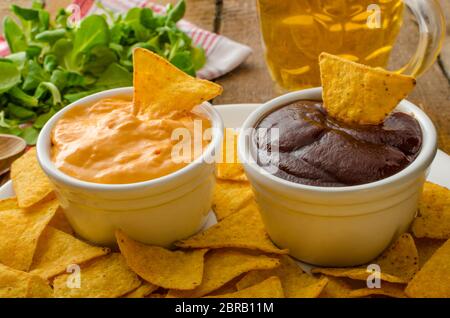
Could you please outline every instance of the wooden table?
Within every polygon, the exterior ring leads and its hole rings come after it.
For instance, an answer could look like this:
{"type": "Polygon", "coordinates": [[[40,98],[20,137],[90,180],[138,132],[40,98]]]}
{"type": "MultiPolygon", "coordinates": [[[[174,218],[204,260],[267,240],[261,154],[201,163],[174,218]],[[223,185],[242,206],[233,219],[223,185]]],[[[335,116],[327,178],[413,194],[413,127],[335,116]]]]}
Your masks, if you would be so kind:
{"type": "MultiPolygon", "coordinates": [[[[266,101],[280,94],[275,88],[265,65],[261,43],[256,10],[256,0],[187,0],[187,6],[186,19],[205,29],[224,35],[234,40],[249,45],[253,50],[253,54],[246,62],[233,71],[217,80],[224,88],[224,94],[214,100],[214,104],[245,103],[258,103],[266,101]]],[[[446,0],[440,0],[449,22],[447,28],[447,40],[440,58],[426,74],[419,78],[417,87],[409,99],[424,109],[433,120],[438,130],[440,148],[450,154],[450,2],[446,0]]],[[[403,50],[398,55],[411,53],[415,45],[413,37],[415,32],[406,31],[399,36],[403,50]]],[[[12,3],[23,4],[31,3],[31,0],[3,0],[0,4],[0,16],[4,16],[7,12],[6,8],[12,3]]],[[[47,7],[52,11],[71,2],[70,0],[46,0],[47,7]]],[[[175,0],[159,0],[159,3],[177,2],[175,0]]]]}

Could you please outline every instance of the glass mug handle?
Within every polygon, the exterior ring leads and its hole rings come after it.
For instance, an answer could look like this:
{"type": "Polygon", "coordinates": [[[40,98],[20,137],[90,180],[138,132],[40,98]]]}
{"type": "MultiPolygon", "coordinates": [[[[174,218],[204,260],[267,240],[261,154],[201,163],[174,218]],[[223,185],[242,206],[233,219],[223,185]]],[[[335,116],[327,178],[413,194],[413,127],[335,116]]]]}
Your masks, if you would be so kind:
{"type": "Polygon", "coordinates": [[[440,5],[437,0],[404,0],[404,4],[409,8],[416,17],[420,35],[417,50],[406,65],[396,72],[408,75],[419,76],[425,72],[436,60],[440,52],[445,36],[445,19],[440,5]]]}

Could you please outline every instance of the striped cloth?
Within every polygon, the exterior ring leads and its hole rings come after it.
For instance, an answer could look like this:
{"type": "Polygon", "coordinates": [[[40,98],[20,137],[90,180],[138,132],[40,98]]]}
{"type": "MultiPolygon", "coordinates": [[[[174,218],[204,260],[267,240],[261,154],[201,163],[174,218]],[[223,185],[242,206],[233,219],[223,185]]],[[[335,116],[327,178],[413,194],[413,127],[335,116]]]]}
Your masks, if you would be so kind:
{"type": "MultiPolygon", "coordinates": [[[[204,30],[185,20],[180,20],[177,25],[180,29],[186,33],[192,38],[195,45],[200,46],[204,49],[207,57],[207,61],[204,67],[196,73],[198,77],[206,79],[212,79],[217,78],[231,71],[245,61],[252,51],[248,46],[238,43],[220,35],[204,30]]],[[[147,0],[101,0],[103,8],[116,12],[125,12],[131,8],[136,7],[148,7],[157,13],[164,13],[165,7],[147,0]]],[[[99,6],[95,0],[75,0],[67,9],[72,12],[72,16],[76,18],[82,18],[87,15],[92,14],[100,14],[104,10],[99,6]]],[[[7,44],[4,38],[0,35],[0,56],[5,56],[10,53],[7,44]]]]}

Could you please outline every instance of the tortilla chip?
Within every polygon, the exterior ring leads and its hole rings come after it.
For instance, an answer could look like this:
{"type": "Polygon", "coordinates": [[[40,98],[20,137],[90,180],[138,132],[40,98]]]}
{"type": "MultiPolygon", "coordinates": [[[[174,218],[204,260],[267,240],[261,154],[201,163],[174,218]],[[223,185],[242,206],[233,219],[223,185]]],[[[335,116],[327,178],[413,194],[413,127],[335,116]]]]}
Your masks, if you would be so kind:
{"type": "Polygon", "coordinates": [[[348,293],[347,297],[354,298],[359,298],[373,296],[386,296],[394,298],[407,298],[407,297],[404,291],[406,285],[400,284],[396,284],[385,282],[381,282],[381,288],[364,288],[351,291],[348,293]]]}
{"type": "Polygon", "coordinates": [[[245,174],[242,164],[238,163],[217,163],[216,168],[216,177],[219,179],[225,180],[240,181],[248,181],[248,180],[245,174]]]}
{"type": "Polygon", "coordinates": [[[203,276],[204,262],[204,255],[207,251],[207,249],[191,251],[170,251],[161,247],[145,245],[130,238],[123,232],[119,230],[116,233],[116,238],[121,252],[124,256],[129,266],[141,277],[145,280],[153,284],[164,288],[185,290],[192,289],[200,285],[203,276]]]}
{"type": "Polygon", "coordinates": [[[425,264],[422,268],[409,283],[405,291],[409,297],[420,298],[450,298],[450,240],[447,240],[445,244],[437,250],[429,260],[425,264]]]}
{"type": "Polygon", "coordinates": [[[53,291],[47,281],[37,276],[21,271],[13,269],[4,265],[0,264],[0,298],[49,298],[53,296],[53,291]]]}
{"type": "Polygon", "coordinates": [[[440,240],[424,238],[415,238],[414,240],[418,251],[419,259],[419,267],[422,268],[423,266],[445,242],[445,240],[440,240]]]}
{"type": "Polygon", "coordinates": [[[241,181],[248,181],[246,176],[242,165],[239,161],[237,153],[238,133],[234,129],[230,128],[226,128],[224,132],[224,141],[222,147],[222,161],[216,164],[216,177],[220,179],[226,180],[241,181]]]}
{"type": "Polygon", "coordinates": [[[40,238],[35,252],[32,264],[30,268],[30,273],[48,279],[66,271],[67,267],[70,265],[75,264],[79,265],[94,258],[105,255],[109,253],[109,249],[92,246],[70,235],[49,226],[45,229],[40,238]]]}
{"type": "Polygon", "coordinates": [[[241,278],[242,277],[238,276],[222,286],[222,287],[219,288],[210,293],[209,293],[205,296],[216,296],[225,294],[234,293],[238,291],[237,287],[236,289],[236,284],[241,278]]]}
{"type": "Polygon", "coordinates": [[[169,117],[181,111],[189,112],[196,106],[221,94],[222,87],[210,81],[195,78],[188,75],[171,64],[168,61],[154,53],[142,48],[136,48],[133,53],[134,67],[134,104],[139,115],[144,115],[153,119],[159,119],[163,117],[169,117]]]}
{"type": "Polygon", "coordinates": [[[247,206],[253,202],[253,193],[250,186],[249,182],[241,182],[221,180],[217,180],[213,196],[212,208],[215,214],[218,221],[219,221],[236,212],[247,206]]]}
{"type": "Polygon", "coordinates": [[[412,230],[415,236],[420,238],[424,237],[438,239],[450,239],[450,190],[444,187],[426,181],[419,205],[419,215],[416,217],[412,226],[412,230]]]}
{"type": "Polygon", "coordinates": [[[348,282],[348,279],[329,276],[325,276],[328,280],[327,284],[321,293],[319,297],[320,298],[347,298],[349,293],[352,289],[352,285],[348,282]]]}
{"type": "Polygon", "coordinates": [[[3,199],[0,200],[0,211],[19,208],[18,205],[16,196],[11,198],[3,199]]]}
{"type": "Polygon", "coordinates": [[[340,57],[325,53],[322,53],[319,58],[321,77],[323,89],[323,96],[324,106],[330,116],[338,120],[346,123],[371,124],[375,125],[380,124],[399,103],[403,99],[410,93],[415,86],[416,82],[413,77],[386,71],[380,68],[373,68],[344,59],[340,57]]]}
{"type": "Polygon", "coordinates": [[[58,202],[55,200],[40,203],[28,209],[15,208],[7,209],[0,211],[0,263],[18,270],[27,271],[30,267],[39,237],[47,225],[54,215],[58,206],[58,202]]]}
{"type": "Polygon", "coordinates": [[[272,276],[276,276],[280,279],[286,298],[317,298],[327,284],[328,280],[327,278],[316,278],[304,272],[293,259],[288,256],[282,256],[280,259],[280,266],[270,270],[260,270],[252,271],[245,275],[236,285],[237,289],[241,290],[257,284],[272,276]]]}
{"type": "Polygon", "coordinates": [[[242,248],[261,251],[269,253],[280,254],[287,254],[289,250],[282,250],[276,247],[269,238],[266,232],[260,215],[258,211],[252,208],[248,208],[235,213],[224,219],[212,227],[188,239],[176,243],[177,246],[184,248],[209,248],[213,249],[229,247],[230,248],[242,248]]]}
{"type": "Polygon", "coordinates": [[[97,259],[81,267],[80,276],[80,288],[72,288],[68,282],[71,282],[71,276],[76,274],[64,274],[56,277],[53,282],[54,290],[54,296],[58,298],[113,298],[122,296],[135,289],[142,284],[136,274],[127,266],[124,257],[118,253],[113,253],[97,259]]]}
{"type": "Polygon", "coordinates": [[[225,294],[216,296],[209,296],[205,298],[284,298],[284,294],[280,279],[274,276],[269,278],[258,284],[252,286],[248,288],[240,290],[234,293],[225,294]]]}
{"type": "MultiPolygon", "coordinates": [[[[376,259],[369,264],[378,264],[381,269],[381,279],[388,282],[397,283],[407,283],[412,279],[419,269],[418,258],[418,253],[411,235],[407,233],[399,237],[400,238],[376,259]]],[[[331,276],[340,277],[346,277],[358,280],[366,280],[371,273],[367,269],[367,265],[351,268],[315,268],[311,271],[314,273],[320,273],[331,276]]]]}
{"type": "Polygon", "coordinates": [[[66,217],[64,212],[61,207],[56,212],[54,216],[49,223],[49,227],[50,226],[71,235],[74,235],[74,231],[66,217]]]}
{"type": "Polygon", "coordinates": [[[141,286],[140,286],[135,290],[129,293],[124,296],[126,298],[144,298],[149,295],[153,292],[157,290],[159,287],[155,285],[151,284],[147,282],[143,282],[141,286]]]}
{"type": "Polygon", "coordinates": [[[280,264],[278,259],[269,257],[264,255],[257,255],[247,254],[242,251],[222,249],[224,250],[215,250],[210,252],[206,255],[205,260],[203,279],[200,285],[193,290],[185,291],[170,290],[167,297],[188,298],[197,298],[208,294],[218,289],[228,282],[242,274],[252,270],[272,269],[276,267],[280,264]]]}
{"type": "Polygon", "coordinates": [[[53,192],[53,187],[49,180],[42,170],[37,160],[36,149],[32,148],[26,153],[12,164],[11,169],[11,177],[15,194],[16,194],[19,207],[26,208],[31,206],[42,200],[48,196],[53,192]]]}
{"type": "Polygon", "coordinates": [[[146,298],[166,298],[166,294],[154,293],[152,294],[151,294],[145,297],[146,298]]]}

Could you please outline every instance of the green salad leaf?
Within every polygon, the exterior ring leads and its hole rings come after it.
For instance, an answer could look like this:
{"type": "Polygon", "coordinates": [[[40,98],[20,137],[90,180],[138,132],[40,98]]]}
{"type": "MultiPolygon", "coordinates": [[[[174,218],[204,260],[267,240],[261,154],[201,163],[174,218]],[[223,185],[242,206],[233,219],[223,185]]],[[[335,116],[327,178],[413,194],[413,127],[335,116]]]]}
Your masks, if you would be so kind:
{"type": "Polygon", "coordinates": [[[3,33],[12,54],[0,59],[0,133],[8,133],[23,137],[31,146],[35,143],[40,130],[55,113],[66,105],[91,94],[104,90],[132,85],[133,70],[132,55],[133,49],[139,47],[148,49],[164,57],[180,69],[193,76],[206,63],[206,57],[202,48],[194,46],[191,39],[177,27],[176,23],[182,18],[186,10],[186,2],[182,0],[174,5],[168,5],[164,15],[154,13],[151,9],[136,7],[123,14],[119,14],[103,9],[107,14],[87,16],[76,27],[67,23],[70,13],[63,9],[59,10],[54,19],[50,19],[50,15],[44,8],[42,1],[35,0],[29,9],[12,4],[11,11],[16,18],[6,17],[3,22],[3,33]]]}

